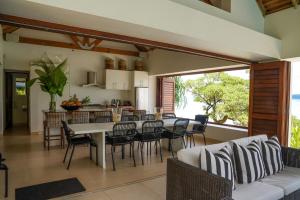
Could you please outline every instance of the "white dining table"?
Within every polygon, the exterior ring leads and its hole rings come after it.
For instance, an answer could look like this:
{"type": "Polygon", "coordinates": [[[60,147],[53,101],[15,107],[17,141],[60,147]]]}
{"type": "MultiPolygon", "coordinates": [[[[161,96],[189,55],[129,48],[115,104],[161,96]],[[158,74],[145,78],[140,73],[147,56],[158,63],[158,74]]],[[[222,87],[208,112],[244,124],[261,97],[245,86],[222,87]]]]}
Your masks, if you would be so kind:
{"type": "MultiPolygon", "coordinates": [[[[90,134],[91,136],[97,144],[98,146],[98,162],[100,167],[105,168],[106,168],[105,153],[106,153],[105,144],[105,133],[113,130],[113,127],[115,123],[111,122],[107,123],[94,123],[74,124],[70,124],[68,125],[72,132],[76,135],[86,134],[90,134]]],[[[164,125],[164,127],[168,128],[173,126],[176,119],[163,119],[164,125]]],[[[141,129],[144,121],[137,121],[135,122],[137,125],[137,129],[141,129]]],[[[193,124],[198,124],[199,122],[194,121],[190,121],[188,129],[192,129],[191,128],[193,124]]],[[[94,152],[92,157],[95,162],[96,159],[96,155],[94,152]]]]}

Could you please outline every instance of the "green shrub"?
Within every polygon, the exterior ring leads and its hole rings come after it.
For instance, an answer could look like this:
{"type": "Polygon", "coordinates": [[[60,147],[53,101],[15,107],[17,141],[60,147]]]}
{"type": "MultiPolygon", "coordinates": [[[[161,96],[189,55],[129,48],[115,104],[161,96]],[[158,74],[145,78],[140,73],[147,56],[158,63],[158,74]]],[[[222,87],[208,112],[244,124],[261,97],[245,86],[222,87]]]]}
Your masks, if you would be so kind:
{"type": "Polygon", "coordinates": [[[290,143],[291,147],[296,148],[300,148],[300,119],[297,119],[294,115],[292,118],[292,123],[291,138],[290,143]]]}

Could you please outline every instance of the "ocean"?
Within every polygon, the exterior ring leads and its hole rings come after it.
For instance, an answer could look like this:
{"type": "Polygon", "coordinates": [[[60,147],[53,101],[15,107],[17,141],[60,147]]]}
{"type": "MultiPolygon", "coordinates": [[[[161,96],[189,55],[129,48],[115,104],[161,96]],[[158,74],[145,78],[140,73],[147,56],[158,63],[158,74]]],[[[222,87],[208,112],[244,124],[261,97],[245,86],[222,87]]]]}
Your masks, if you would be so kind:
{"type": "Polygon", "coordinates": [[[292,115],[298,117],[296,118],[300,119],[300,99],[297,99],[293,98],[292,100],[291,109],[292,115]]]}

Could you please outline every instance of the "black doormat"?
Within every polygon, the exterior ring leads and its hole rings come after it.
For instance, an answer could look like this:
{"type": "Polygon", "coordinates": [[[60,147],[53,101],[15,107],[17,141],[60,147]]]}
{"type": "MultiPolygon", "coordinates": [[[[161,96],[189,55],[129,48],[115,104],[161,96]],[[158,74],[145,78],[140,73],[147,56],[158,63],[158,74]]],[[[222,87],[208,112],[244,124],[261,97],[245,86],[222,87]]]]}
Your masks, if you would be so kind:
{"type": "Polygon", "coordinates": [[[85,189],[78,179],[76,178],[69,178],[71,179],[67,179],[56,181],[40,184],[26,187],[18,188],[15,190],[15,194],[16,200],[43,200],[60,197],[63,196],[72,194],[85,191],[85,189]]]}

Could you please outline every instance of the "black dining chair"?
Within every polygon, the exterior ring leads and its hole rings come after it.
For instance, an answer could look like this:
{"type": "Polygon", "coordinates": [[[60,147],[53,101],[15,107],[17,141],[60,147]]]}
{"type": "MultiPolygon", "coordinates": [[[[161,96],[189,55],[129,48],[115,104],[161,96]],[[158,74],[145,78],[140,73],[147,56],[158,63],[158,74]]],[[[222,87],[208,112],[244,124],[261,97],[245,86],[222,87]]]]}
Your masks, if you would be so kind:
{"type": "Polygon", "coordinates": [[[180,118],[175,121],[172,129],[164,129],[166,130],[162,133],[162,137],[165,138],[169,139],[169,148],[172,154],[173,159],[174,158],[174,154],[172,142],[176,139],[181,138],[182,143],[184,148],[186,148],[185,137],[187,132],[187,128],[189,123],[189,119],[180,118]]]}
{"type": "MultiPolygon", "coordinates": [[[[107,143],[111,145],[111,151],[113,167],[114,172],[116,169],[115,165],[114,152],[116,146],[120,146],[125,147],[125,145],[130,145],[130,148],[132,152],[133,162],[134,160],[134,166],[136,166],[135,158],[134,153],[134,145],[135,137],[137,132],[136,130],[136,126],[137,126],[135,122],[120,122],[113,125],[113,131],[107,133],[107,143]]],[[[123,151],[122,153],[122,159],[123,157],[123,151]]]]}
{"type": "Polygon", "coordinates": [[[163,119],[172,119],[176,118],[176,114],[174,113],[163,113],[162,116],[163,119]]]}
{"type": "Polygon", "coordinates": [[[122,122],[139,121],[139,117],[136,115],[122,115],[121,120],[122,122]]]}
{"type": "Polygon", "coordinates": [[[206,146],[206,142],[205,133],[209,117],[208,115],[196,115],[195,117],[195,121],[199,122],[199,124],[194,124],[192,130],[193,131],[188,131],[186,137],[187,135],[187,142],[189,138],[190,140],[190,148],[191,146],[192,140],[193,140],[194,147],[195,145],[194,135],[196,134],[199,134],[203,136],[204,143],[206,146]]]}
{"type": "Polygon", "coordinates": [[[150,120],[155,120],[155,115],[153,114],[144,114],[146,115],[142,115],[141,120],[145,120],[143,121],[150,120]]]}
{"type": "Polygon", "coordinates": [[[2,158],[2,154],[0,152],[0,171],[2,171],[2,169],[5,173],[5,179],[4,177],[5,184],[4,182],[5,190],[4,197],[7,198],[8,196],[8,169],[7,165],[3,163],[5,160],[6,159],[2,158]]]}
{"type": "Polygon", "coordinates": [[[63,163],[65,163],[68,152],[71,147],[72,149],[71,154],[68,162],[67,169],[69,169],[73,155],[76,146],[88,144],[90,147],[90,160],[92,160],[92,147],[95,147],[96,149],[96,165],[98,165],[98,146],[94,140],[88,136],[84,135],[76,135],[72,134],[70,129],[65,121],[62,121],[62,123],[64,131],[67,141],[68,145],[67,148],[63,161],[63,163]]]}
{"type": "MultiPolygon", "coordinates": [[[[164,126],[164,122],[161,120],[152,121],[154,120],[150,121],[147,121],[143,122],[142,129],[140,133],[138,133],[136,137],[139,143],[141,154],[142,163],[144,166],[144,151],[143,153],[144,147],[144,143],[147,143],[147,153],[148,151],[148,143],[150,143],[150,147],[152,147],[151,146],[151,142],[155,142],[156,150],[156,155],[157,153],[157,145],[159,145],[160,154],[161,160],[161,162],[163,162],[161,145],[160,141],[161,139],[161,135],[164,129],[163,126],[164,126]]],[[[150,149],[150,153],[151,152],[151,148],[150,149]]]]}

